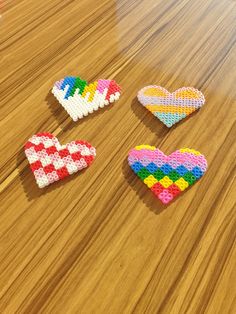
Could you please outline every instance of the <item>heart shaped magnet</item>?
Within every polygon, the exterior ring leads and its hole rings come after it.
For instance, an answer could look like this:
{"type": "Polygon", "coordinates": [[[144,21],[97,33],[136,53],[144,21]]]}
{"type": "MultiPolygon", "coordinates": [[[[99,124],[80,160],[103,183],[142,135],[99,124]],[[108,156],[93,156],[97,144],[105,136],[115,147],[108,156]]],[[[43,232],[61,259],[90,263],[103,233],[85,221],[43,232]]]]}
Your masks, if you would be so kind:
{"type": "Polygon", "coordinates": [[[177,150],[168,156],[154,146],[144,145],[136,147],[129,152],[128,161],[131,168],[137,175],[147,186],[162,203],[167,204],[186,189],[202,177],[206,171],[207,167],[207,162],[204,156],[199,152],[193,149],[185,148],[177,150]]]}
{"type": "Polygon", "coordinates": [[[194,88],[190,87],[184,87],[177,90],[173,93],[168,92],[165,88],[158,86],[146,86],[138,92],[138,98],[139,102],[151,112],[155,116],[168,127],[170,127],[177,123],[204,105],[205,101],[204,95],[198,90],[194,88]]]}
{"type": "Polygon", "coordinates": [[[34,174],[37,183],[40,188],[42,188],[54,182],[62,179],[89,166],[95,158],[96,152],[95,148],[85,141],[74,141],[62,146],[54,135],[47,133],[39,133],[31,137],[25,145],[25,153],[30,164],[31,169],[34,174]]]}
{"type": "Polygon", "coordinates": [[[99,109],[114,102],[119,99],[121,93],[121,89],[119,85],[113,80],[106,80],[100,79],[93,83],[89,84],[85,81],[78,77],[65,77],[65,78],[55,83],[52,92],[59,102],[64,108],[68,113],[73,120],[76,121],[99,109]]]}

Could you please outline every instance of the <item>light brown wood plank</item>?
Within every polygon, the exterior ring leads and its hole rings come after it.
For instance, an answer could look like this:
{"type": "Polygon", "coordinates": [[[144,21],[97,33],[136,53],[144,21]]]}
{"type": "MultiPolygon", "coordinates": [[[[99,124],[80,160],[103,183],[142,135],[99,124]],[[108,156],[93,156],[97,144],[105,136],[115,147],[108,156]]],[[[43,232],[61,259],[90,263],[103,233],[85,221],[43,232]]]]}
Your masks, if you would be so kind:
{"type": "Polygon", "coordinates": [[[0,127],[2,131],[0,160],[1,172],[0,247],[0,313],[157,313],[176,314],[189,313],[232,314],[236,312],[236,253],[235,174],[236,94],[235,90],[236,70],[236,2],[231,0],[125,0],[115,1],[67,0],[63,1],[13,0],[4,2],[0,32],[0,127]],[[202,179],[166,208],[161,205],[131,171],[127,163],[128,150],[139,144],[154,144],[167,154],[181,147],[195,148],[206,156],[209,166],[207,173],[202,179]],[[43,131],[54,133],[63,144],[76,139],[86,139],[97,148],[97,157],[89,169],[42,190],[37,187],[23,151],[23,145],[31,135],[43,131]],[[114,78],[122,87],[122,97],[117,103],[76,123],[72,122],[50,92],[53,83],[67,75],[77,75],[91,82],[99,78],[114,78]],[[138,103],[136,96],[139,89],[150,84],[161,85],[172,91],[183,86],[193,86],[201,90],[206,98],[206,105],[196,114],[169,130],[138,103]]]}

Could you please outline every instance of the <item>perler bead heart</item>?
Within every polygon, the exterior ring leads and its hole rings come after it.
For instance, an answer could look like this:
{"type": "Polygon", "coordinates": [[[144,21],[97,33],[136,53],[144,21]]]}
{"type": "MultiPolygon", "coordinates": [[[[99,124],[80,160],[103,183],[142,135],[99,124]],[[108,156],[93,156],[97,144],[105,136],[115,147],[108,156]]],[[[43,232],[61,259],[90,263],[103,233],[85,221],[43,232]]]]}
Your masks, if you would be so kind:
{"type": "Polygon", "coordinates": [[[97,81],[88,85],[87,82],[78,77],[67,77],[55,83],[52,92],[59,102],[65,109],[73,120],[76,121],[93,112],[119,99],[121,93],[121,89],[119,85],[113,80],[106,80],[100,79],[97,81]]]}
{"type": "Polygon", "coordinates": [[[158,86],[148,86],[141,89],[138,93],[138,99],[140,103],[150,111],[161,121],[168,127],[172,126],[192,113],[201,107],[202,107],[205,102],[204,95],[198,90],[191,87],[184,87],[177,90],[173,93],[169,93],[167,90],[162,87],[158,86]]]}
{"type": "Polygon", "coordinates": [[[161,201],[162,203],[167,204],[175,198],[179,194],[194,183],[203,176],[207,168],[207,162],[204,156],[199,152],[193,149],[185,148],[178,150],[167,156],[161,151],[155,147],[147,145],[142,145],[136,147],[129,152],[128,161],[130,166],[137,175],[152,191],[161,201]]]}
{"type": "Polygon", "coordinates": [[[30,164],[31,169],[35,175],[36,181],[39,187],[42,188],[54,182],[62,179],[76,172],[88,167],[92,162],[96,154],[95,148],[85,141],[74,141],[62,146],[60,144],[56,137],[49,133],[39,133],[32,136],[25,145],[25,153],[30,164]]]}

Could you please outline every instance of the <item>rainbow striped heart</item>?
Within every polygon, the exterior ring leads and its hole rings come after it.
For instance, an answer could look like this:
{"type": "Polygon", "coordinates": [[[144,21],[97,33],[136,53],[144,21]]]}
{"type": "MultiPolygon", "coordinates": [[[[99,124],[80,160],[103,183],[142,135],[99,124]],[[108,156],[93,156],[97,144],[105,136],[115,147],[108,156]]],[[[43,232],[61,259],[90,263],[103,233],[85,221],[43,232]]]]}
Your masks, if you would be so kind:
{"type": "Polygon", "coordinates": [[[167,156],[160,150],[153,146],[146,145],[142,145],[136,147],[129,152],[128,161],[131,168],[137,175],[148,187],[162,203],[166,204],[173,200],[178,195],[187,188],[193,184],[199,179],[201,178],[206,171],[207,167],[207,162],[204,156],[199,152],[193,149],[186,148],[180,149],[167,156]]]}
{"type": "Polygon", "coordinates": [[[121,89],[119,85],[113,80],[106,80],[100,79],[97,81],[88,85],[87,82],[78,77],[65,77],[65,78],[55,83],[53,87],[52,92],[59,102],[65,109],[73,120],[76,121],[93,112],[119,99],[121,93],[121,89]]]}
{"type": "Polygon", "coordinates": [[[204,95],[198,90],[191,87],[184,87],[177,90],[173,93],[169,93],[165,88],[158,86],[148,86],[141,89],[138,93],[138,99],[140,103],[150,111],[161,121],[168,127],[170,127],[177,123],[204,105],[205,101],[204,95]]]}

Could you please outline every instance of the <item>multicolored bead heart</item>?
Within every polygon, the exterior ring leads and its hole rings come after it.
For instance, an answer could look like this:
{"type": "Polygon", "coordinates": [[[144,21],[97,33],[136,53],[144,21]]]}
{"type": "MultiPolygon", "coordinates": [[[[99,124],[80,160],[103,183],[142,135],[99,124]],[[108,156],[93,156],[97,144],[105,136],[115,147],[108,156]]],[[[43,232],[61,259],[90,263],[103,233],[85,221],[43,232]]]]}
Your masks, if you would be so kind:
{"type": "Polygon", "coordinates": [[[204,156],[199,152],[193,149],[185,148],[178,150],[167,156],[160,150],[153,146],[146,145],[142,145],[136,147],[129,152],[128,161],[131,168],[137,175],[160,200],[162,203],[167,204],[171,201],[178,195],[201,178],[206,171],[207,167],[207,162],[204,156]]]}
{"type": "Polygon", "coordinates": [[[138,99],[140,103],[150,111],[161,121],[168,127],[170,127],[177,123],[204,105],[205,101],[204,95],[198,90],[191,87],[184,87],[177,90],[173,93],[169,93],[165,88],[158,86],[148,86],[141,89],[138,93],[138,99]]]}
{"type": "Polygon", "coordinates": [[[121,89],[119,85],[113,80],[106,80],[100,79],[97,81],[88,85],[87,82],[78,77],[67,77],[55,83],[52,92],[59,102],[65,109],[73,120],[76,121],[93,112],[119,99],[121,93],[121,89]]]}
{"type": "Polygon", "coordinates": [[[38,186],[42,188],[54,182],[62,179],[76,172],[88,167],[93,161],[96,154],[95,148],[85,141],[73,141],[68,144],[61,146],[57,138],[53,135],[49,133],[39,133],[32,136],[25,145],[25,153],[27,157],[37,182],[38,186]]]}

